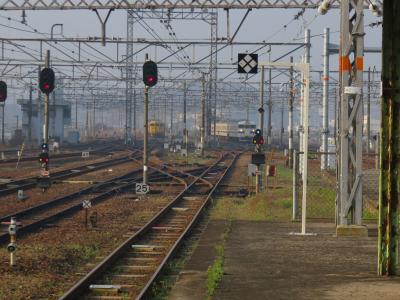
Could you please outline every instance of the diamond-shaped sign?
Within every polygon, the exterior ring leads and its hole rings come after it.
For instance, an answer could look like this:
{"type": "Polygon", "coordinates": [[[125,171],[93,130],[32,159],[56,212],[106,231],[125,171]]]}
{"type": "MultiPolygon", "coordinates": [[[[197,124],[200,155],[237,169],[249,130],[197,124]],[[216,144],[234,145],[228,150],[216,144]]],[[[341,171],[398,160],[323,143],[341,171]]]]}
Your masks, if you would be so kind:
{"type": "Polygon", "coordinates": [[[264,111],[263,107],[260,107],[258,110],[259,113],[264,113],[265,109],[264,111]]]}
{"type": "Polygon", "coordinates": [[[258,54],[239,53],[238,56],[238,73],[243,73],[247,74],[251,73],[252,74],[256,74],[258,71],[258,54]]]}

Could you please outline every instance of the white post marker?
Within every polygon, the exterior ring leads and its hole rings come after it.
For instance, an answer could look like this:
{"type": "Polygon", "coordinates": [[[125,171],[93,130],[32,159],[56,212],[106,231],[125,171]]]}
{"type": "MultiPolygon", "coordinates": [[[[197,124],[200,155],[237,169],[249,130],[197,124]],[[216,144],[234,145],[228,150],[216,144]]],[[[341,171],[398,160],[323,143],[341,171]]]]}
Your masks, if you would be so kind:
{"type": "Polygon", "coordinates": [[[148,193],[150,190],[150,189],[149,185],[148,185],[144,183],[136,183],[135,188],[135,189],[136,194],[144,195],[148,193]]]}
{"type": "Polygon", "coordinates": [[[88,226],[88,208],[89,210],[92,206],[91,204],[91,200],[84,200],[83,199],[82,206],[85,210],[85,228],[89,227],[88,226]]]}
{"type": "Polygon", "coordinates": [[[284,67],[288,68],[292,67],[302,72],[304,77],[305,86],[304,87],[303,114],[304,129],[303,138],[303,160],[302,158],[303,167],[302,180],[303,178],[302,209],[302,227],[300,233],[289,233],[295,235],[317,235],[314,233],[306,233],[306,215],[307,193],[308,152],[308,144],[309,110],[309,103],[310,81],[310,67],[309,63],[278,63],[266,62],[264,63],[259,63],[260,66],[279,67],[284,67]]]}

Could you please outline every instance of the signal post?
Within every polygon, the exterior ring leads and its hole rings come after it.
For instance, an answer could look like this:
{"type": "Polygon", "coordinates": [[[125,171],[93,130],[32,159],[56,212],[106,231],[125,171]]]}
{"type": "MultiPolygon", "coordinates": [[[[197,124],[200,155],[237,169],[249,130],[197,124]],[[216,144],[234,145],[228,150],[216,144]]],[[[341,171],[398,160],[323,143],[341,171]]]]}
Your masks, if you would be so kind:
{"type": "Polygon", "coordinates": [[[40,71],[39,82],[39,87],[41,92],[45,94],[44,99],[44,121],[43,142],[41,148],[41,152],[39,156],[39,162],[41,165],[42,170],[41,175],[38,180],[38,186],[44,190],[50,187],[51,183],[49,173],[49,150],[48,146],[49,136],[49,94],[54,90],[55,84],[55,78],[54,71],[49,67],[50,63],[50,51],[47,49],[45,63],[45,68],[40,71]]]}
{"type": "Polygon", "coordinates": [[[144,94],[144,141],[143,148],[144,146],[143,153],[143,184],[148,184],[148,105],[149,97],[148,99],[149,88],[154,86],[157,84],[158,78],[157,64],[154,62],[148,59],[148,54],[146,54],[146,60],[143,66],[143,81],[145,85],[144,94]]]}
{"type": "Polygon", "coordinates": [[[2,111],[2,128],[1,141],[3,145],[5,143],[4,136],[4,123],[5,125],[4,115],[5,101],[7,97],[7,85],[4,81],[0,81],[0,100],[2,111]]]}

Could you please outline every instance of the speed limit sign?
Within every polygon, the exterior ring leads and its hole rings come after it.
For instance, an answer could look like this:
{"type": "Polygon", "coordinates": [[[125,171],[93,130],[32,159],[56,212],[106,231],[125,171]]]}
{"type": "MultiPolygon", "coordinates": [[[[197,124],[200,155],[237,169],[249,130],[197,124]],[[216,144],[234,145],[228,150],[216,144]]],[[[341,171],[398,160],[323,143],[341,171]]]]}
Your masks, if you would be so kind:
{"type": "Polygon", "coordinates": [[[150,189],[148,185],[143,183],[136,183],[135,188],[136,195],[137,194],[146,194],[148,193],[150,189]]]}

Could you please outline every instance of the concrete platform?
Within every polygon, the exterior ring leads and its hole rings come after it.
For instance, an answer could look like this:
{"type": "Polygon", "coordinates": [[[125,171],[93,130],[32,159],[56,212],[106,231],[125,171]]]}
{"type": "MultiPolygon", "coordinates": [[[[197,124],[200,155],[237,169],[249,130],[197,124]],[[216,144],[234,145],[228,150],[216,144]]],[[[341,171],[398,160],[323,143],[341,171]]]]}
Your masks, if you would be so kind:
{"type": "MultiPolygon", "coordinates": [[[[232,229],[225,248],[225,262],[224,275],[213,299],[242,300],[249,299],[334,299],[369,300],[382,299],[389,300],[400,299],[400,278],[377,278],[376,273],[377,245],[376,228],[371,230],[369,236],[351,237],[336,237],[336,229],[334,224],[319,223],[309,225],[307,231],[317,233],[317,236],[302,236],[288,235],[294,231],[300,231],[300,224],[244,221],[233,221],[232,229]]],[[[219,233],[224,232],[221,228],[222,221],[211,221],[199,242],[199,246],[195,251],[192,258],[184,269],[170,295],[170,299],[205,299],[206,287],[206,270],[212,262],[209,258],[213,248],[212,241],[208,236],[209,233],[214,235],[214,241],[218,242],[218,235],[214,229],[219,228],[219,233]]]]}

